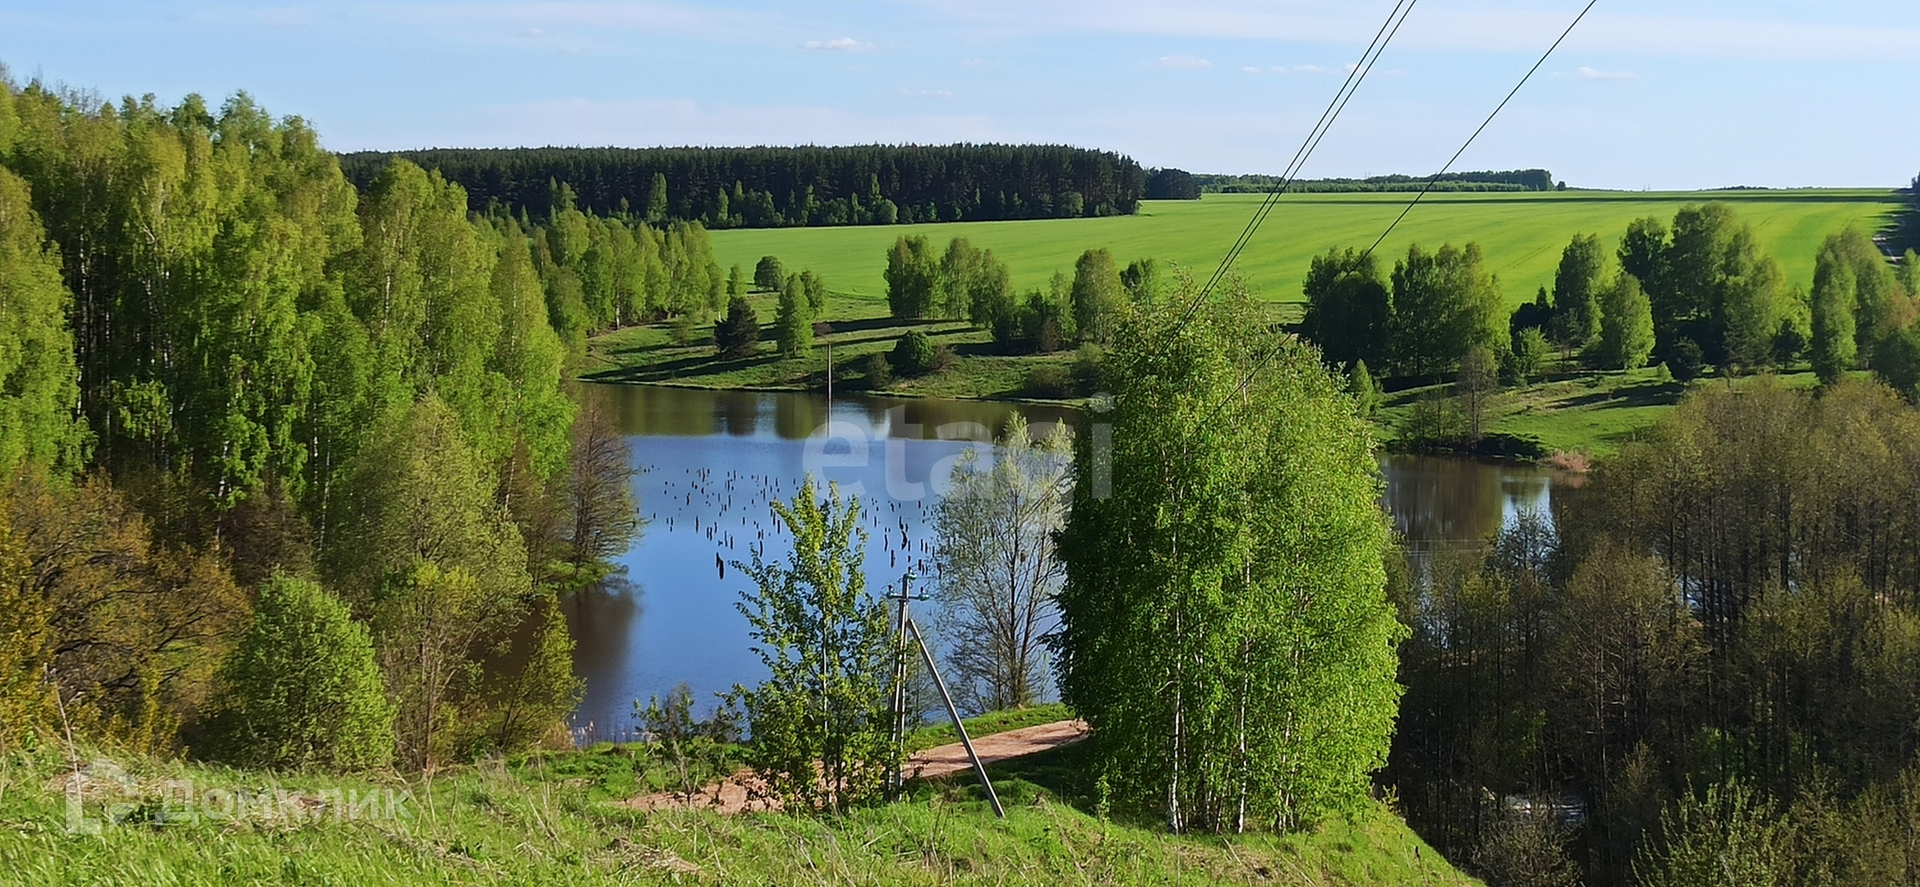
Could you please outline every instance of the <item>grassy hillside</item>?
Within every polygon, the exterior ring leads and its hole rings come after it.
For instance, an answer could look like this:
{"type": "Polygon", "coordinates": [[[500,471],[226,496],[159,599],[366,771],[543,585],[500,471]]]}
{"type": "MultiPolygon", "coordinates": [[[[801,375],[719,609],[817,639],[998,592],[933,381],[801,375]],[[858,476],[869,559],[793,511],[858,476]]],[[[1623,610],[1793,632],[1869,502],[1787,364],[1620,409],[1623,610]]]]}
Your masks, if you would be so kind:
{"type": "MultiPolygon", "coordinates": [[[[1667,220],[1684,204],[1725,199],[1756,229],[1762,248],[1782,261],[1790,285],[1810,286],[1816,247],[1826,234],[1854,224],[1873,231],[1889,224],[1900,195],[1878,190],[1663,192],[1571,192],[1430,195],[1380,248],[1390,259],[1412,244],[1479,241],[1510,302],[1519,303],[1550,282],[1562,249],[1574,234],[1599,233],[1611,251],[1630,220],[1650,215],[1667,220]]],[[[884,294],[884,252],[897,236],[921,234],[943,247],[950,238],[965,237],[1007,262],[1018,289],[1042,287],[1055,271],[1071,272],[1073,260],[1086,248],[1108,247],[1121,262],[1148,255],[1208,274],[1244,226],[1261,196],[1220,194],[1197,201],[1148,201],[1137,215],[1092,219],[932,224],[928,225],[714,231],[715,254],[723,267],[738,263],[749,274],[760,255],[778,255],[789,269],[812,268],[836,290],[877,297],[884,294]]],[[[1411,197],[1404,194],[1291,195],[1282,200],[1238,263],[1240,273],[1268,299],[1295,302],[1311,257],[1331,247],[1369,246],[1411,197]]]]}
{"type": "MultiPolygon", "coordinates": [[[[1623,372],[1593,372],[1571,373],[1503,391],[1493,397],[1487,416],[1487,432],[1537,438],[1547,451],[1581,452],[1592,456],[1610,455],[1638,433],[1654,425],[1690,388],[1675,382],[1662,366],[1623,372]]],[[[1400,390],[1385,398],[1375,419],[1383,436],[1389,438],[1420,398],[1451,393],[1448,385],[1400,390]]],[[[1739,387],[1755,383],[1759,375],[1728,379],[1710,374],[1691,383],[1691,387],[1718,385],[1739,387]]],[[[1814,387],[1818,380],[1812,372],[1803,370],[1777,377],[1785,387],[1814,387]]]]}
{"type": "Polygon", "coordinates": [[[105,825],[97,836],[68,834],[66,789],[73,777],[59,754],[15,756],[0,761],[0,868],[7,883],[395,885],[702,884],[1008,884],[1090,885],[1247,883],[1298,885],[1470,884],[1382,806],[1310,834],[1232,838],[1172,837],[1152,825],[1095,817],[1080,792],[1073,746],[995,767],[996,783],[1009,814],[1004,822],[995,819],[969,778],[917,786],[908,801],[826,820],[762,813],[728,819],[706,811],[637,812],[610,803],[630,790],[636,758],[632,748],[605,748],[522,758],[442,774],[429,782],[289,777],[149,761],[122,761],[124,774],[97,763],[82,776],[88,818],[98,820],[106,800],[132,798],[128,822],[105,825]],[[273,798],[275,788],[286,793],[279,814],[217,820],[203,811],[232,809],[235,789],[273,798]],[[404,800],[353,808],[350,801],[367,793],[404,800]],[[202,810],[200,821],[174,821],[174,813],[202,810]],[[186,805],[188,794],[222,800],[186,805]]]}

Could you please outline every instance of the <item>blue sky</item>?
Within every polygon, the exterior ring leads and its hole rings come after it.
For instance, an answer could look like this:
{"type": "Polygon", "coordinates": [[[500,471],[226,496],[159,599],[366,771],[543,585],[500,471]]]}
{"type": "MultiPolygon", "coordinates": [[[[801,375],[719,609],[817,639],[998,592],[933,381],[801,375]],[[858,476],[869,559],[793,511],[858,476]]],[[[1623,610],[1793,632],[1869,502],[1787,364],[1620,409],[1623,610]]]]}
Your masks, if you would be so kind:
{"type": "MultiPolygon", "coordinates": [[[[0,57],[17,81],[37,76],[111,96],[151,93],[168,103],[191,91],[218,98],[244,88],[275,113],[307,117],[335,150],[437,146],[743,144],[994,141],[1057,142],[1120,150],[1147,164],[1220,172],[1279,172],[1392,4],[1392,0],[851,0],[824,4],[794,0],[352,3],[122,2],[10,0],[0,10],[0,57]]],[[[1458,165],[1467,169],[1545,166],[1574,185],[1631,189],[1727,186],[1904,185],[1920,168],[1920,17],[1912,1],[1604,0],[1458,165]]],[[[1306,169],[1307,176],[1430,172],[1444,161],[1582,6],[1585,0],[1420,0],[1409,21],[1306,169]]]]}

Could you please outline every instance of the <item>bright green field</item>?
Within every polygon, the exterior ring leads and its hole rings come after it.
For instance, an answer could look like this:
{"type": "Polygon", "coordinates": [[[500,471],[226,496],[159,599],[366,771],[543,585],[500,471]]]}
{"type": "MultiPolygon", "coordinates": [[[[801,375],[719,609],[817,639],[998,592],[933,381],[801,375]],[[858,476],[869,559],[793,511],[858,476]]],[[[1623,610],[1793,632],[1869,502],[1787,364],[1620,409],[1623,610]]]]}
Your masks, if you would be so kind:
{"type": "MultiPolygon", "coordinates": [[[[1574,234],[1599,233],[1611,251],[1630,221],[1650,215],[1670,221],[1676,210],[1688,203],[1725,199],[1756,231],[1762,246],[1783,264],[1790,285],[1810,286],[1817,245],[1826,235],[1854,224],[1873,231],[1888,224],[1899,197],[1888,190],[1843,190],[1687,192],[1577,192],[1431,195],[1413,210],[1380,250],[1389,260],[1410,245],[1479,242],[1510,303],[1521,303],[1550,282],[1563,247],[1574,234]]],[[[715,231],[711,237],[721,266],[739,264],[748,275],[760,255],[777,255],[790,270],[810,268],[823,275],[836,292],[883,295],[885,252],[898,236],[922,234],[942,247],[953,237],[966,237],[976,246],[990,249],[1009,266],[1017,289],[1042,288],[1055,271],[1068,271],[1082,250],[1106,246],[1123,262],[1143,256],[1174,262],[1205,277],[1248,221],[1261,195],[1210,195],[1199,201],[1149,201],[1136,216],[1091,219],[715,231]]],[[[1237,264],[1240,274],[1268,300],[1300,301],[1299,287],[1312,257],[1331,247],[1367,247],[1411,199],[1407,194],[1292,195],[1281,199],[1237,264]]]]}

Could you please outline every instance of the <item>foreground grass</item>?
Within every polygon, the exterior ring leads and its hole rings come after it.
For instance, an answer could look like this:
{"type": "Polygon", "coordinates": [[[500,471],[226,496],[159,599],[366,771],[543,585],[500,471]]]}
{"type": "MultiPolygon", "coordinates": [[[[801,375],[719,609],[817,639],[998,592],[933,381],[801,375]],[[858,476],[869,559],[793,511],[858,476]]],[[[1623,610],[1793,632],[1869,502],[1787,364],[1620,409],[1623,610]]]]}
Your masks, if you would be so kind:
{"type": "MultiPolygon", "coordinates": [[[[1479,242],[1510,304],[1530,300],[1539,286],[1550,286],[1562,250],[1573,235],[1597,233],[1610,254],[1630,221],[1651,215],[1669,223],[1681,205],[1717,200],[1730,201],[1741,220],[1754,226],[1761,250],[1781,261],[1789,286],[1810,287],[1818,244],[1827,235],[1853,224],[1871,232],[1890,225],[1901,198],[1891,190],[1810,189],[1789,191],[1488,193],[1429,195],[1379,248],[1388,265],[1410,245],[1479,242]]],[[[1180,264],[1202,278],[1211,271],[1246,223],[1261,195],[1219,195],[1195,201],[1147,201],[1137,215],[1094,219],[715,231],[711,237],[721,267],[738,264],[749,273],[760,256],[777,255],[789,269],[809,268],[823,275],[833,289],[875,298],[884,295],[885,250],[901,235],[924,235],[942,249],[951,238],[964,237],[1007,263],[1018,291],[1043,288],[1056,270],[1071,273],[1074,261],[1084,249],[1107,247],[1121,263],[1143,256],[1180,264]]],[[[1285,196],[1235,267],[1267,299],[1296,303],[1311,258],[1329,248],[1370,245],[1407,202],[1406,194],[1314,194],[1285,196]]]]}
{"type": "MultiPolygon", "coordinates": [[[[1008,819],[996,820],[968,780],[919,784],[904,802],[821,819],[770,814],[724,817],[703,811],[636,812],[594,799],[597,778],[568,759],[608,752],[566,753],[445,772],[431,781],[285,777],[140,759],[122,760],[141,813],[96,835],[68,834],[62,780],[71,771],[59,755],[13,756],[0,765],[0,878],[11,884],[337,884],[341,885],[752,884],[1039,884],[1060,885],[1271,883],[1312,885],[1469,884],[1383,807],[1370,807],[1352,822],[1337,822],[1307,835],[1224,838],[1168,836],[1151,824],[1108,821],[1089,814],[1075,794],[1079,767],[1069,748],[994,768],[1008,819]],[[292,805],[297,815],[179,822],[153,813],[183,806],[169,797],[241,789],[271,796],[272,789],[307,793],[304,797],[396,792],[398,816],[354,814],[345,804],[292,805]]],[[[101,802],[90,794],[87,815],[99,818],[101,802]]]]}

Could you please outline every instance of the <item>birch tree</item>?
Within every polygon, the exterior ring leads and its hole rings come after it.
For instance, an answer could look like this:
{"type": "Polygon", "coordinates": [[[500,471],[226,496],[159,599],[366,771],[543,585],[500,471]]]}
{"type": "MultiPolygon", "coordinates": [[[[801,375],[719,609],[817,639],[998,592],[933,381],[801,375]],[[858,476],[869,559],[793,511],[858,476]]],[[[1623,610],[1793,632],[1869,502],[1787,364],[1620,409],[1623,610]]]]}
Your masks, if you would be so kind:
{"type": "Polygon", "coordinates": [[[1071,439],[1069,427],[1058,423],[1044,440],[1032,440],[1026,420],[1017,414],[1007,424],[990,465],[979,466],[978,451],[970,449],[953,468],[951,489],[937,508],[935,561],[939,569],[937,593],[946,606],[951,648],[949,660],[956,684],[969,690],[977,707],[989,711],[1033,705],[1043,688],[1046,672],[1042,635],[1050,626],[1063,572],[1052,537],[1063,525],[1071,486],[1071,439]]]}

